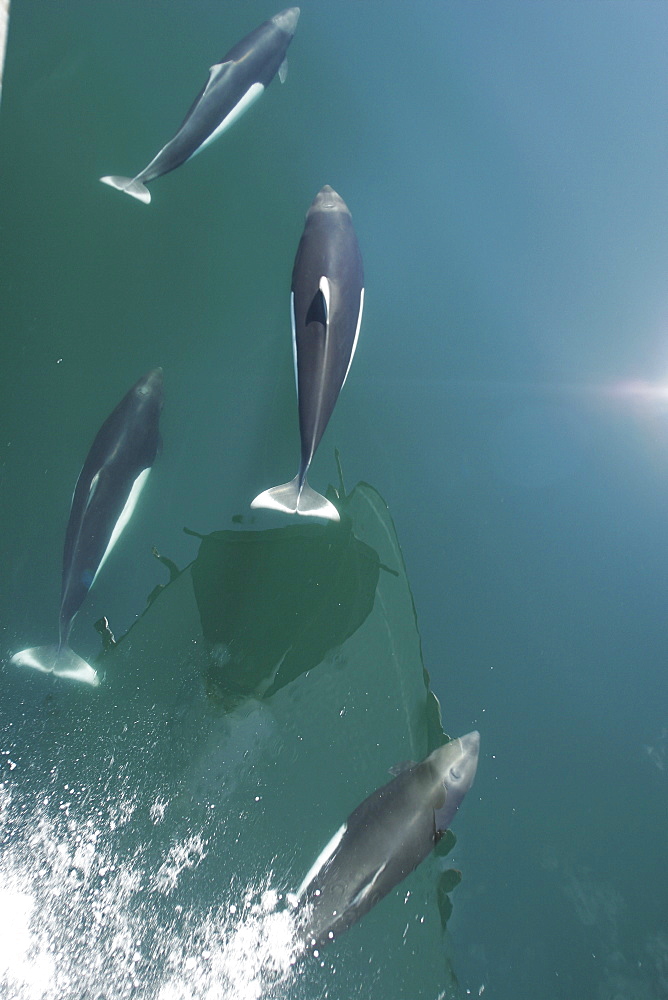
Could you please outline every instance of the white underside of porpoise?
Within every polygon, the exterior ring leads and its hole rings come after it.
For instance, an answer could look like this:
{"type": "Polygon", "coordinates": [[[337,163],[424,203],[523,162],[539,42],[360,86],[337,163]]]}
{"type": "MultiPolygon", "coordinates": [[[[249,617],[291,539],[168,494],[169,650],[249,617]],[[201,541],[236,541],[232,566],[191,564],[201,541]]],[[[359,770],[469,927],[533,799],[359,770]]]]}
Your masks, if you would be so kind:
{"type": "Polygon", "coordinates": [[[97,578],[100,571],[129,521],[134,511],[140,495],[146,483],[150,471],[150,467],[143,470],[135,480],[132,487],[125,504],[114,527],[108,543],[92,582],[91,588],[97,578]]]}
{"type": "MultiPolygon", "coordinates": [[[[97,671],[86,661],[67,645],[50,645],[28,648],[13,655],[10,661],[15,666],[28,667],[46,673],[51,673],[60,678],[74,680],[94,686],[98,686],[100,681],[97,671]]],[[[119,517],[116,522],[104,553],[91,584],[92,587],[102,567],[131,517],[143,488],[147,480],[150,468],[143,470],[135,480],[119,517]]],[[[100,472],[93,478],[89,492],[88,504],[92,500],[99,480],[100,472]]]]}
{"type": "Polygon", "coordinates": [[[225,131],[250,107],[257,101],[264,91],[264,85],[257,82],[253,84],[236,105],[216,128],[201,144],[193,153],[189,159],[196,155],[208,146],[225,131]]]}
{"type": "Polygon", "coordinates": [[[308,886],[334,854],[342,839],[347,829],[347,825],[345,822],[337,831],[320,853],[307,873],[297,891],[296,896],[298,900],[301,897],[308,886]]]}

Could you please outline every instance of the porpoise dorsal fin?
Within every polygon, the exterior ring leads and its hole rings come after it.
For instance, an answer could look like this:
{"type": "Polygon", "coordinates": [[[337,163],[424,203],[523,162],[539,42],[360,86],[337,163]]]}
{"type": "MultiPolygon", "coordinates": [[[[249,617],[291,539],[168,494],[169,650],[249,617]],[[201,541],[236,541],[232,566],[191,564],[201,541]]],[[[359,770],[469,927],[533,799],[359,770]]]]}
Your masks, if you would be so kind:
{"type": "Polygon", "coordinates": [[[217,64],[213,64],[209,69],[209,78],[204,89],[204,93],[207,91],[219,76],[228,70],[233,64],[233,60],[228,60],[217,64]]]}
{"type": "Polygon", "coordinates": [[[209,69],[210,79],[212,75],[217,75],[233,64],[233,60],[227,60],[217,64],[213,64],[209,69]]]}
{"type": "Polygon", "coordinates": [[[373,892],[379,879],[387,866],[387,860],[372,874],[370,879],[362,884],[349,904],[352,910],[363,905],[367,899],[373,892]]]}
{"type": "Polygon", "coordinates": [[[98,470],[93,477],[90,483],[88,493],[85,501],[85,505],[84,509],[88,508],[92,501],[96,491],[100,478],[102,470],[98,468],[98,470]]]}
{"type": "Polygon", "coordinates": [[[324,275],[320,280],[319,287],[314,296],[309,306],[305,320],[306,324],[314,322],[320,323],[326,328],[328,323],[329,313],[329,283],[324,275]]]}
{"type": "Polygon", "coordinates": [[[416,762],[412,760],[406,760],[394,765],[389,769],[389,773],[396,777],[400,774],[414,767],[415,767],[416,762]]]}
{"type": "Polygon", "coordinates": [[[281,64],[278,71],[279,80],[283,84],[287,78],[288,72],[288,61],[286,57],[281,64]]]}

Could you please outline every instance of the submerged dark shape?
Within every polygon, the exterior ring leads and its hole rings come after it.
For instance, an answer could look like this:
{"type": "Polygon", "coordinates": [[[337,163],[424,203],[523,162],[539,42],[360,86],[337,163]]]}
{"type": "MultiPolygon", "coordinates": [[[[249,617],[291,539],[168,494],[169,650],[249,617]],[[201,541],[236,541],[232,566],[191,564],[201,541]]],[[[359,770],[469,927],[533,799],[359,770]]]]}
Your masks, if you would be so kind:
{"type": "Polygon", "coordinates": [[[307,947],[322,947],[356,922],[427,857],[451,822],[475,776],[479,752],[479,733],[474,731],[439,747],[420,763],[406,765],[394,779],[374,792],[357,807],[320,855],[298,890],[296,920],[299,936],[307,947]]]}
{"type": "Polygon", "coordinates": [[[252,501],[251,507],[265,507],[286,512],[338,520],[339,515],[335,506],[308,485],[307,472],[347,376],[355,352],[361,324],[364,298],[363,264],[350,212],[343,199],[327,184],[319,191],[309,209],[293,268],[291,302],[293,343],[296,371],[301,447],[301,460],[298,474],[292,481],[264,491],[252,501]]]}
{"type": "Polygon", "coordinates": [[[300,11],[298,7],[292,7],[284,10],[265,22],[234,46],[221,61],[210,68],[208,81],[194,102],[175,136],[168,142],[143,170],[133,178],[113,175],[102,177],[101,181],[146,203],[152,199],[146,184],[175,169],[207,146],[231,125],[258,99],[277,73],[283,83],[287,74],[286,52],[296,29],[300,11]]]}
{"type": "Polygon", "coordinates": [[[263,531],[220,531],[204,537],[191,573],[204,636],[215,650],[207,675],[209,693],[229,705],[248,695],[268,697],[300,675],[317,666],[331,649],[339,647],[362,625],[372,609],[381,566],[376,551],[355,537],[351,520],[345,516],[340,523],[295,525],[263,531]]]}
{"type": "Polygon", "coordinates": [[[29,648],[15,654],[10,662],[96,685],[100,682],[96,671],[67,645],[73,621],[106,558],[129,520],[157,453],[159,444],[159,417],[163,400],[163,370],[158,367],[139,380],[120,402],[98,431],[79,476],[74,492],[64,545],[58,645],[29,648]]]}
{"type": "MultiPolygon", "coordinates": [[[[246,698],[231,711],[206,693],[212,650],[205,638],[193,585],[193,563],[169,580],[168,567],[153,566],[167,584],[147,609],[139,599],[134,625],[105,656],[105,678],[92,707],[84,690],[67,697],[57,683],[25,712],[25,678],[18,669],[4,671],[5,742],[18,766],[4,776],[11,800],[7,817],[15,829],[3,846],[3,871],[37,872],[33,918],[49,937],[69,974],[68,997],[91,998],[100,994],[100,968],[108,970],[106,996],[148,998],[195,982],[186,967],[171,960],[165,949],[199,961],[204,945],[212,950],[194,990],[231,996],[355,998],[364,980],[364,1000],[457,995],[436,901],[437,862],[429,859],[404,882],[357,929],[365,939],[362,960],[320,964],[305,956],[281,982],[271,954],[292,958],[292,911],[265,911],[286,888],[300,858],[294,888],[340,822],[380,783],[388,762],[422,759],[442,741],[435,701],[424,672],[414,605],[391,514],[381,496],[367,484],[358,484],[343,501],[330,494],[356,537],[376,552],[381,563],[372,610],[357,630],[317,666],[266,698],[246,698]],[[109,964],[109,936],[130,926],[142,942],[141,962],[120,951],[109,964]],[[68,846],[69,857],[95,846],[94,877],[86,877],[79,863],[54,864],[54,838],[68,846]],[[99,935],[89,921],[101,902],[99,869],[110,865],[104,886],[105,928],[99,935]],[[61,892],[63,876],[75,887],[75,895],[61,892]],[[48,823],[49,838],[34,836],[48,823]],[[173,911],[176,902],[183,907],[183,920],[173,911]],[[17,840],[27,847],[17,859],[17,840]]],[[[238,582],[249,605],[254,606],[256,579],[238,582]]],[[[342,577],[337,591],[354,588],[354,578],[342,577]]],[[[323,529],[329,525],[299,520],[297,527],[323,529]]],[[[293,592],[297,611],[304,600],[304,590],[293,592]]],[[[257,543],[270,561],[273,545],[257,543]]],[[[258,628],[267,605],[258,604],[258,628]]]]}

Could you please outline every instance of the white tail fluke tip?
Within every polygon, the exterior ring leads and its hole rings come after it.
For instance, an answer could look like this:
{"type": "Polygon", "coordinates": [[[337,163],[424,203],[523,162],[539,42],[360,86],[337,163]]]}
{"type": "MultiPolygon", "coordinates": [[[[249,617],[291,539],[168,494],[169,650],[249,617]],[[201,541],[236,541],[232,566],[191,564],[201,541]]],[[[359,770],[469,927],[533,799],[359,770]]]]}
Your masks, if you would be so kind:
{"type": "Polygon", "coordinates": [[[340,518],[338,511],[331,502],[311,488],[305,479],[300,489],[298,476],[290,482],[278,486],[260,493],[250,504],[252,509],[263,508],[278,510],[286,513],[307,516],[319,517],[338,522],[340,518]]]}
{"type": "Polygon", "coordinates": [[[141,182],[136,179],[121,176],[109,175],[100,178],[101,182],[117,189],[147,204],[151,202],[151,196],[147,187],[141,182]]]}
{"type": "Polygon", "coordinates": [[[10,664],[22,667],[29,667],[47,673],[52,673],[58,677],[74,680],[94,686],[99,686],[100,680],[96,670],[69,647],[64,645],[59,649],[57,645],[27,648],[11,656],[10,664]]]}

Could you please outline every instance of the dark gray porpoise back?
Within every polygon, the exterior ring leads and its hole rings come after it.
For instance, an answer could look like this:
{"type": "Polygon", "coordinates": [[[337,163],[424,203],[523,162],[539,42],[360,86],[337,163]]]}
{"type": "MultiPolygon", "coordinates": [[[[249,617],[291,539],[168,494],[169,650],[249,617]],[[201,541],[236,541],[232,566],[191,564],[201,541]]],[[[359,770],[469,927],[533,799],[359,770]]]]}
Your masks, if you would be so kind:
{"type": "Polygon", "coordinates": [[[436,842],[434,811],[444,800],[443,790],[431,761],[427,760],[408,768],[392,781],[377,790],[355,809],[348,819],[345,833],[330,861],[310,885],[303,901],[304,911],[308,916],[303,934],[308,944],[323,945],[343,932],[364,915],[428,856],[436,842]]]}
{"type": "Polygon", "coordinates": [[[116,407],[98,431],[79,476],[74,492],[64,545],[60,618],[61,643],[67,641],[72,620],[86,596],[105,553],[114,528],[125,506],[137,477],[154,463],[159,444],[158,425],[163,396],[162,369],[154,369],[137,382],[116,407]]]}
{"type": "Polygon", "coordinates": [[[209,86],[209,80],[194,100],[177,133],[142,173],[142,181],[148,182],[177,168],[193,155],[235,107],[254,83],[261,83],[266,89],[284,60],[293,35],[293,31],[287,31],[272,19],[265,22],[237,43],[219,62],[228,64],[209,86]]]}
{"type": "Polygon", "coordinates": [[[344,201],[327,185],[317,195],[309,210],[293,268],[292,285],[297,361],[297,374],[301,447],[300,481],[305,473],[330,418],[350,364],[358,326],[364,281],[362,260],[350,213],[344,201]],[[329,331],[327,335],[324,297],[319,284],[322,276],[326,276],[329,284],[329,331]]]}
{"type": "Polygon", "coordinates": [[[287,71],[286,52],[295,32],[300,12],[298,6],[283,10],[265,22],[234,46],[220,62],[210,67],[208,79],[192,104],[176,134],[159,151],[143,169],[132,177],[109,175],[102,177],[101,181],[147,204],[152,200],[147,184],[181,165],[221,134],[257,100],[277,73],[283,81],[287,71]]]}

